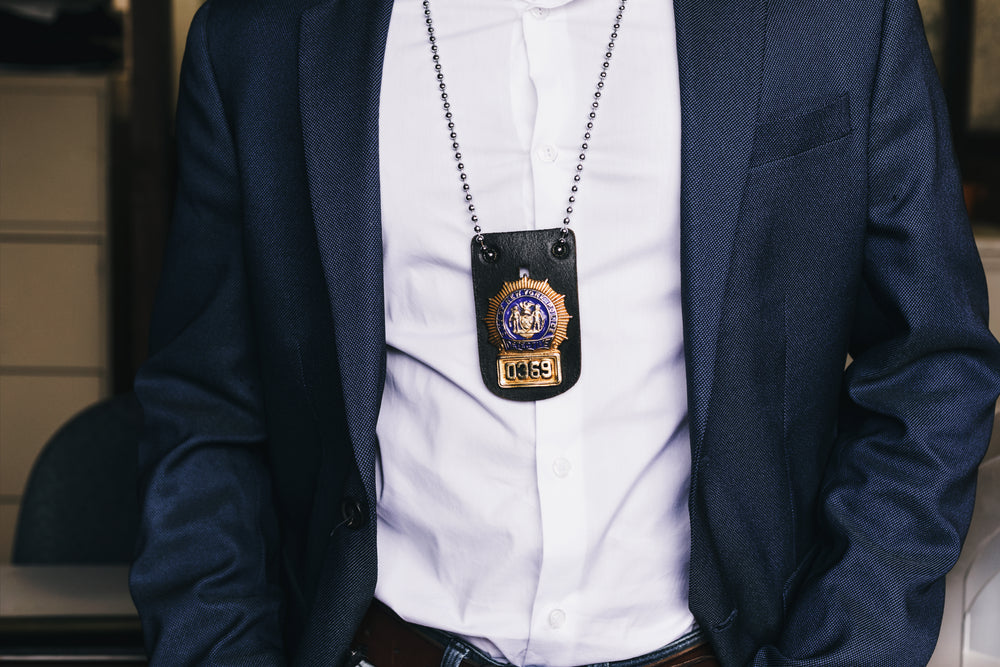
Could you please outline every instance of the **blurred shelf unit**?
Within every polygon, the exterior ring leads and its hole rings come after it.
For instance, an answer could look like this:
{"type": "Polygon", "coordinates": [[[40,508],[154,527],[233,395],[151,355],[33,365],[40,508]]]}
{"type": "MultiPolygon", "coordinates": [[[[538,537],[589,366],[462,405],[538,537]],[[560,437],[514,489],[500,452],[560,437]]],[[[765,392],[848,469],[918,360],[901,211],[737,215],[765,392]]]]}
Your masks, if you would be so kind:
{"type": "Polygon", "coordinates": [[[0,71],[0,563],[9,560],[14,525],[23,487],[35,457],[55,430],[76,412],[106,395],[109,388],[109,306],[110,282],[108,256],[110,78],[107,74],[49,73],[0,71]]]}

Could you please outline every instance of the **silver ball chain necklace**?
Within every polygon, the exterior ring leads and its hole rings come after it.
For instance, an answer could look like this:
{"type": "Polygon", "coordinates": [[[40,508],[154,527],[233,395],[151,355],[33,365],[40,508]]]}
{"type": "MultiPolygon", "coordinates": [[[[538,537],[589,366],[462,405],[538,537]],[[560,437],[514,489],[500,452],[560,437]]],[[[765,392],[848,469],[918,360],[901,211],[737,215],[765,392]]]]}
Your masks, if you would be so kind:
{"type": "Polygon", "coordinates": [[[581,369],[579,307],[577,292],[576,243],[570,224],[590,142],[627,0],[618,0],[617,10],[588,113],[579,154],[561,227],[523,232],[483,232],[462,155],[431,13],[430,0],[422,0],[427,34],[445,120],[464,198],[474,233],[471,245],[473,286],[476,309],[480,365],[483,381],[492,393],[507,399],[525,401],[542,400],[563,393],[577,382],[581,369]]]}

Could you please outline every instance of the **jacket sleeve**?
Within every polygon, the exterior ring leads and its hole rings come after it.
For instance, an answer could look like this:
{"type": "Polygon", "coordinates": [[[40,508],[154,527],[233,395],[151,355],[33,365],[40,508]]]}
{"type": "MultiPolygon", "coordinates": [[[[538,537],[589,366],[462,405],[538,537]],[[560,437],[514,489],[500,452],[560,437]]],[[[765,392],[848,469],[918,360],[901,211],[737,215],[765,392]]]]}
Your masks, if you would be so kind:
{"type": "Polygon", "coordinates": [[[807,578],[790,604],[781,640],[757,651],[753,665],[925,665],[935,646],[943,607],[944,577],[957,560],[972,511],[977,466],[987,447],[1000,378],[996,342],[988,331],[985,281],[963,205],[959,176],[953,160],[946,111],[916,5],[912,0],[885,0],[879,61],[870,107],[868,154],[869,213],[864,262],[864,286],[859,298],[851,352],[853,360],[845,372],[836,446],[822,486],[820,504],[826,541],[807,578]]]}
{"type": "Polygon", "coordinates": [[[242,246],[240,185],[233,143],[208,54],[206,24],[212,2],[200,10],[190,30],[183,69],[177,116],[179,191],[151,331],[151,355],[136,379],[136,392],[144,408],[145,424],[139,455],[139,489],[143,508],[138,551],[130,576],[131,593],[140,612],[151,664],[274,665],[284,664],[281,633],[281,594],[272,571],[278,538],[268,473],[262,457],[266,435],[242,246]]]}

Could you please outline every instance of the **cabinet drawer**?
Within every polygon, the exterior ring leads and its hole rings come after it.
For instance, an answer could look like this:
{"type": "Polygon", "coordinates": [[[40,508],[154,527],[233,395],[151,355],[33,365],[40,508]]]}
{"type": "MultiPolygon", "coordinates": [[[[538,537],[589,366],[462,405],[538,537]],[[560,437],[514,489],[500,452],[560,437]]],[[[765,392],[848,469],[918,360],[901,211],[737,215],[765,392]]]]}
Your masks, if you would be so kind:
{"type": "Polygon", "coordinates": [[[107,124],[106,120],[107,88],[103,80],[43,80],[44,88],[35,80],[13,78],[0,80],[0,229],[95,232],[102,230],[107,216],[107,124]]]}
{"type": "Polygon", "coordinates": [[[103,246],[91,243],[35,243],[5,242],[0,245],[0,367],[50,367],[93,368],[104,367],[106,362],[107,300],[103,246]]]}

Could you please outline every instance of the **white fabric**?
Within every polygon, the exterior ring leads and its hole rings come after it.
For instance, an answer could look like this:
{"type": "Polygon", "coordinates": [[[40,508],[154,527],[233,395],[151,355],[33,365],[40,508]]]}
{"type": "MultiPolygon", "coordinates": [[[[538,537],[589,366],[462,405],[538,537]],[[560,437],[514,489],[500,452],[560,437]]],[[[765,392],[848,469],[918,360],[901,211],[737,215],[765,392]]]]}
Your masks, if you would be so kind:
{"type": "MultiPolygon", "coordinates": [[[[392,15],[382,85],[380,136],[388,374],[378,427],[381,449],[378,484],[378,597],[407,620],[463,635],[492,654],[518,665],[565,666],[628,658],[654,650],[689,631],[694,622],[687,608],[689,451],[679,276],[679,106],[672,4],[650,0],[629,0],[590,145],[571,227],[577,234],[582,362],[580,383],[561,396],[535,403],[508,402],[489,393],[480,377],[470,267],[471,229],[436,87],[420,0],[397,0],[392,15]]],[[[615,0],[432,0],[432,13],[461,147],[484,232],[555,228],[562,218],[593,92],[617,7],[615,0]]]]}

